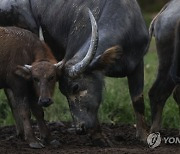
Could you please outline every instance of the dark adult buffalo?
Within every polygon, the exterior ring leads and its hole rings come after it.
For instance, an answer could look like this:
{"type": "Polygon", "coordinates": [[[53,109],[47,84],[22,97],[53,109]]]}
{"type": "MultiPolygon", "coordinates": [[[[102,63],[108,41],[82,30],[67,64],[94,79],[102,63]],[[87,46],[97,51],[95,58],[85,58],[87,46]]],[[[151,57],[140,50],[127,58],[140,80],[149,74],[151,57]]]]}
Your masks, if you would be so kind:
{"type": "MultiPolygon", "coordinates": [[[[10,0],[4,0],[0,2],[0,25],[14,25],[23,27],[37,33],[38,27],[42,27],[45,40],[53,51],[55,56],[59,61],[62,60],[62,75],[59,80],[59,87],[61,91],[67,98],[77,132],[81,134],[90,130],[91,133],[94,139],[99,138],[100,127],[97,115],[102,96],[104,76],[115,77],[127,77],[130,94],[135,112],[137,127],[136,135],[142,140],[146,140],[146,127],[144,117],[144,103],[143,94],[144,70],[143,57],[147,51],[149,40],[148,32],[139,7],[136,0],[70,0],[66,1],[62,0],[56,0],[52,1],[46,0],[10,0]],[[89,59],[88,51],[90,42],[95,45],[91,38],[91,26],[89,19],[87,8],[91,10],[94,17],[97,22],[99,38],[96,53],[93,59],[89,59]],[[85,58],[85,61],[80,61],[85,58]]],[[[89,48],[96,49],[94,45],[89,48]]],[[[93,25],[96,25],[95,20],[93,25]]]]}
{"type": "Polygon", "coordinates": [[[176,80],[179,74],[177,74],[178,63],[177,59],[179,54],[179,47],[180,43],[179,36],[180,29],[179,31],[180,9],[180,1],[178,0],[173,0],[166,4],[160,12],[154,19],[151,24],[150,29],[150,35],[154,35],[156,42],[158,56],[159,60],[159,64],[158,73],[156,80],[151,88],[149,92],[150,104],[151,102],[152,121],[151,132],[156,132],[160,130],[162,116],[163,108],[167,99],[171,94],[173,91],[173,96],[175,100],[179,106],[180,108],[180,88],[173,82],[172,77],[173,75],[174,80],[176,80]],[[176,50],[176,54],[174,54],[175,52],[176,50]]]}

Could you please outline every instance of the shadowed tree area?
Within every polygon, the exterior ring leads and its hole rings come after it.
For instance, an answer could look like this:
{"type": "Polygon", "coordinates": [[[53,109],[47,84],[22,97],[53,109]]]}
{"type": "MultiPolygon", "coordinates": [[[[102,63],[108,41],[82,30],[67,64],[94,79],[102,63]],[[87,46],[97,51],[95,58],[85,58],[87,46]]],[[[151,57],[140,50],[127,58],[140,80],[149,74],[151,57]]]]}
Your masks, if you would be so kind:
{"type": "Polygon", "coordinates": [[[147,25],[149,28],[149,25],[156,14],[161,10],[164,5],[170,1],[172,0],[137,0],[140,6],[144,17],[147,25]]]}
{"type": "Polygon", "coordinates": [[[150,13],[154,12],[157,12],[161,9],[163,5],[170,1],[171,0],[138,0],[139,3],[144,13],[145,12],[152,12],[150,13]]]}

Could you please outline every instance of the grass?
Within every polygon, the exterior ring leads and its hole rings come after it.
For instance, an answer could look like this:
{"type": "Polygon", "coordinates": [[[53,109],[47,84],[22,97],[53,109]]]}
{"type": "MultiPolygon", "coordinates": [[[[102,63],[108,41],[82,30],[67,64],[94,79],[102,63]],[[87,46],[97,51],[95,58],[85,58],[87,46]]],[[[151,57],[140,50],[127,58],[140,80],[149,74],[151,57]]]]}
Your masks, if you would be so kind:
{"type": "Polygon", "coordinates": [[[12,114],[9,106],[8,105],[7,99],[5,95],[4,96],[4,91],[2,90],[0,90],[0,126],[3,125],[8,125],[13,123],[14,121],[12,117],[12,114]]]}
{"type": "MultiPolygon", "coordinates": [[[[120,79],[112,78],[105,78],[106,85],[104,91],[104,98],[103,102],[100,107],[99,113],[99,117],[102,122],[119,123],[117,122],[126,123],[131,123],[131,124],[135,123],[134,113],[129,94],[127,80],[126,78],[118,78],[120,79]]],[[[151,43],[149,51],[145,57],[144,62],[145,60],[145,65],[144,69],[145,73],[144,93],[146,112],[146,118],[148,123],[150,124],[151,118],[148,94],[148,92],[154,81],[156,77],[158,62],[155,45],[154,38],[151,43]]],[[[59,91],[57,87],[54,97],[55,103],[49,107],[45,109],[45,119],[52,121],[71,121],[71,116],[69,110],[68,104],[65,98],[59,91]]],[[[164,109],[163,116],[163,127],[178,128],[180,124],[180,120],[178,114],[178,108],[174,100],[170,97],[167,102],[164,109]]],[[[14,121],[8,105],[7,104],[7,100],[2,90],[0,93],[0,125],[7,125],[14,124],[14,121]]]]}

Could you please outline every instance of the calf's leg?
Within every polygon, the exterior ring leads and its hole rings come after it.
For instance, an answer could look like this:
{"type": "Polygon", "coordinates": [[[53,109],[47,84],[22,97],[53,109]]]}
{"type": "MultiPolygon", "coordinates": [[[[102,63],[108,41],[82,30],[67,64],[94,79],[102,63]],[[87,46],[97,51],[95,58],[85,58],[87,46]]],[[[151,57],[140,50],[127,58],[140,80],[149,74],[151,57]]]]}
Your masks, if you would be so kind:
{"type": "Polygon", "coordinates": [[[43,144],[45,141],[45,143],[50,144],[57,147],[58,146],[61,144],[56,140],[53,139],[49,130],[45,122],[44,117],[44,112],[42,107],[38,105],[37,106],[37,102],[33,102],[31,103],[30,104],[31,110],[37,121],[40,131],[41,136],[41,140],[43,140],[43,144]]]}
{"type": "Polygon", "coordinates": [[[39,142],[36,138],[33,132],[32,125],[31,127],[30,119],[31,115],[29,105],[26,97],[15,97],[17,102],[18,102],[18,105],[17,106],[19,114],[23,123],[25,138],[29,144],[30,147],[33,148],[42,148],[45,146],[39,142]]]}
{"type": "Polygon", "coordinates": [[[17,136],[19,136],[21,138],[25,137],[24,136],[24,131],[23,124],[18,111],[17,104],[15,100],[14,95],[11,89],[6,89],[4,90],[8,100],[9,105],[13,114],[13,116],[15,120],[16,126],[17,136]]]}

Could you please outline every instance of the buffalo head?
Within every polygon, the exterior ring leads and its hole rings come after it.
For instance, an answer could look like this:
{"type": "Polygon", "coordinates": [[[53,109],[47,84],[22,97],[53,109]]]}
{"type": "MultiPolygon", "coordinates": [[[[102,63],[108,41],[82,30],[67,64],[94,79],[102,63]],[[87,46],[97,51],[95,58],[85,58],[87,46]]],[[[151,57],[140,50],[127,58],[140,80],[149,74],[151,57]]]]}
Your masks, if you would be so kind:
{"type": "MultiPolygon", "coordinates": [[[[102,96],[104,72],[107,65],[113,61],[116,56],[116,48],[108,49],[101,55],[95,58],[95,53],[97,49],[98,41],[98,30],[96,22],[92,13],[89,10],[89,15],[91,20],[92,32],[89,49],[85,52],[87,53],[81,61],[75,63],[74,61],[77,61],[76,58],[65,62],[62,71],[62,75],[60,76],[59,85],[60,90],[67,98],[72,116],[73,118],[76,131],[79,134],[83,134],[89,132],[86,130],[95,130],[99,128],[98,115],[97,115],[102,96]]],[[[80,51],[76,54],[81,53],[80,51]]]]}
{"type": "Polygon", "coordinates": [[[36,94],[39,98],[38,105],[46,107],[53,103],[52,96],[54,91],[56,80],[57,82],[58,76],[58,70],[60,63],[58,64],[52,64],[51,62],[45,61],[41,61],[39,62],[35,62],[31,65],[17,66],[16,72],[15,70],[16,75],[20,76],[27,80],[31,80],[33,83],[33,87],[36,93],[36,94]]]}

